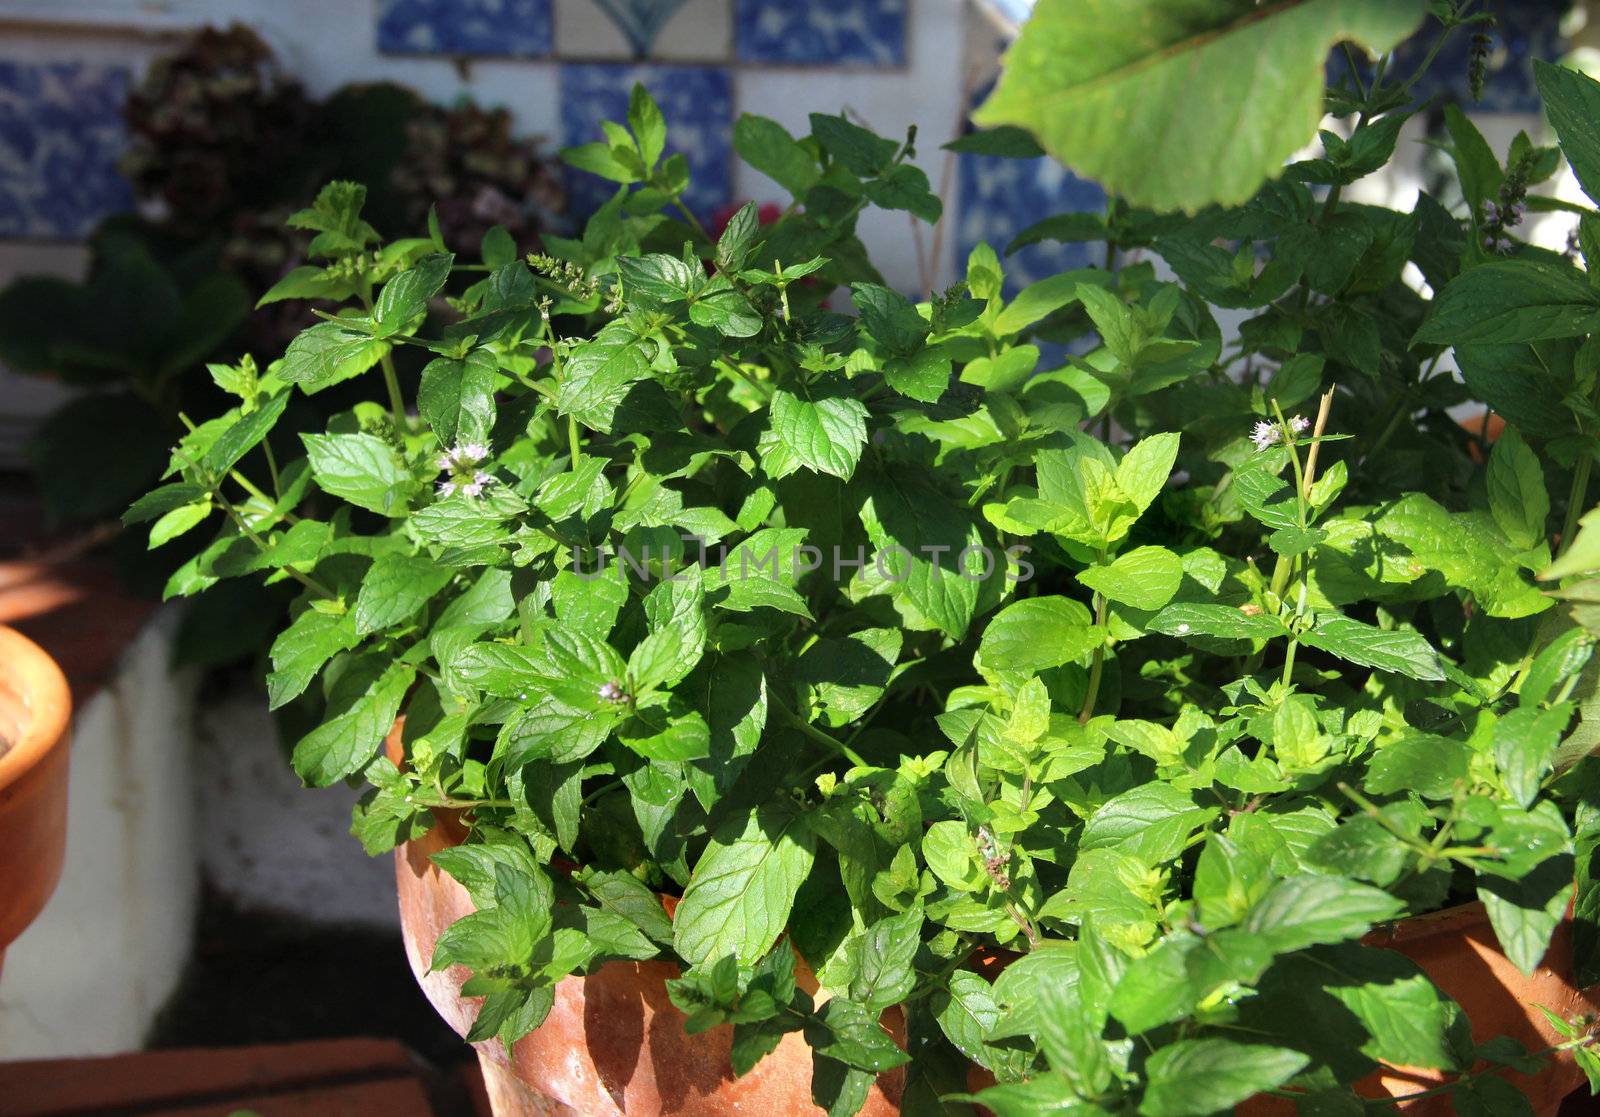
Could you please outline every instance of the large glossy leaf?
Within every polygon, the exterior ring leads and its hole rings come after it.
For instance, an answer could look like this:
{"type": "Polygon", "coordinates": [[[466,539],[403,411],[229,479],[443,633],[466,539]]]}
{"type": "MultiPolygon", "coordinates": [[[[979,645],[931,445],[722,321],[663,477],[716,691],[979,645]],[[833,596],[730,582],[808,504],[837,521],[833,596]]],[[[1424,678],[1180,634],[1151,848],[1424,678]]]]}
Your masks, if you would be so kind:
{"type": "Polygon", "coordinates": [[[795,895],[810,870],[814,853],[815,836],[803,817],[786,808],[773,805],[731,819],[717,831],[698,863],[674,918],[674,942],[677,953],[694,964],[711,963],[733,953],[745,965],[752,964],[770,949],[786,926],[795,895]]]}
{"type": "Polygon", "coordinates": [[[1244,0],[1042,0],[1009,53],[999,86],[973,118],[982,125],[1021,124],[1067,165],[1140,206],[1193,211],[1213,202],[1240,204],[1314,136],[1323,111],[1324,63],[1331,46],[1350,39],[1375,52],[1388,49],[1412,32],[1423,14],[1422,0],[1294,0],[1265,4],[1244,0]]]}

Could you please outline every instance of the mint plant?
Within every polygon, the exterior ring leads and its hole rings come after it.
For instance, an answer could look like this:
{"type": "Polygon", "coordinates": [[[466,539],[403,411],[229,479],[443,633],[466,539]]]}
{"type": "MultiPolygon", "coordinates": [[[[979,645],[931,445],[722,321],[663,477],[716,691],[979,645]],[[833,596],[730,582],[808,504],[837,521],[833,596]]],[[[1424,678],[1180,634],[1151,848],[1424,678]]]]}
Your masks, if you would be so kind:
{"type": "MultiPolygon", "coordinates": [[[[1522,135],[1500,159],[1460,112],[1447,113],[1463,199],[1455,208],[1424,194],[1407,213],[1344,201],[1341,191],[1391,158],[1414,76],[1393,76],[1330,89],[1326,104],[1351,126],[1241,203],[1174,218],[1115,201],[1105,215],[1053,219],[1020,237],[1102,239],[1125,267],[1069,270],[1008,294],[1000,252],[980,244],[959,283],[916,303],[882,283],[854,231],[868,205],[940,217],[914,148],[822,114],[803,139],[758,116],[739,120],[737,151],[794,197],[774,225],[746,205],[714,242],[680,200],[687,178],[650,96],[635,88],[627,120],[568,157],[619,186],[581,235],[525,260],[495,231],[468,264],[438,234],[385,244],[361,218],[362,187],[334,182],[294,223],[317,233],[298,293],[345,301],[273,360],[218,370],[236,406],[193,429],[173,451],[168,481],[129,510],[161,539],[216,522],[217,536],[173,580],[176,595],[236,576],[298,583],[296,612],[271,649],[270,703],[312,714],[292,762],[308,785],[368,781],[352,830],[373,854],[428,831],[438,811],[458,811],[469,835],[435,860],[469,891],[478,909],[442,935],[432,965],[470,968],[463,994],[484,999],[468,1039],[514,1043],[544,1020],[559,981],[617,959],[669,958],[682,968],[667,990],[693,1032],[729,1024],[737,1074],[800,1031],[814,1054],[813,1097],[833,1115],[858,1111],[876,1074],[905,1066],[904,1113],[1205,1115],[1268,1092],[1316,1113],[1360,1110],[1350,1085],[1382,1062],[1451,1072],[1462,1112],[1517,1112],[1503,1068],[1535,1069],[1546,1056],[1504,1038],[1474,1045],[1460,1009],[1402,955],[1361,944],[1374,926],[1479,898],[1507,957],[1531,973],[1577,890],[1577,979],[1600,977],[1600,770],[1593,696],[1600,548],[1588,510],[1596,434],[1599,214],[1584,208],[1573,253],[1549,253],[1520,240],[1522,212],[1561,206],[1528,193],[1560,159],[1522,135]],[[361,376],[374,397],[300,437],[305,455],[279,462],[263,443],[290,400],[361,376]],[[1446,413],[1474,396],[1510,424],[1493,444],[1446,413]],[[405,765],[379,750],[403,713],[405,765]],[[830,996],[819,1004],[796,972],[802,960],[830,996]]],[[[1588,190],[1600,190],[1600,83],[1548,66],[1539,77],[1568,160],[1588,190]]],[[[1560,1021],[1563,1053],[1600,1073],[1591,1020],[1560,1021]]],[[[1446,34],[1472,23],[1465,10],[1437,4],[1446,34]]]]}

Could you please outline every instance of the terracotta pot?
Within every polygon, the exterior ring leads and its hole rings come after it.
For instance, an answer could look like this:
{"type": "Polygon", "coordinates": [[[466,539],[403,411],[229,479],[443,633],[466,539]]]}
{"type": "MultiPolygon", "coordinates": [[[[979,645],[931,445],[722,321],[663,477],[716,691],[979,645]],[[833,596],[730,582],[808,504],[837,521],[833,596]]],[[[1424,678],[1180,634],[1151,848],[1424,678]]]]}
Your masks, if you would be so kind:
{"type": "MultiPolygon", "coordinates": [[[[1571,981],[1572,948],[1570,919],[1559,924],[1542,965],[1531,975],[1524,975],[1502,954],[1482,903],[1472,903],[1432,914],[1405,919],[1386,930],[1375,931],[1363,940],[1367,945],[1397,951],[1414,961],[1442,991],[1459,1003],[1470,1021],[1472,1040],[1479,1043],[1503,1034],[1518,1039],[1532,1052],[1543,1050],[1564,1041],[1535,1006],[1540,1004],[1565,1020],[1600,1009],[1600,985],[1579,991],[1571,981]]],[[[1450,1076],[1440,1071],[1386,1066],[1356,1083],[1357,1092],[1372,1098],[1393,1098],[1408,1117],[1448,1117],[1456,1112],[1448,1093],[1406,1102],[1404,1097],[1445,1084],[1450,1076]]],[[[1528,1098],[1534,1114],[1554,1114],[1564,1099],[1586,1081],[1572,1057],[1565,1053],[1536,1075],[1502,1072],[1528,1098]]],[[[1282,1099],[1257,1098],[1237,1108],[1241,1117],[1286,1117],[1294,1112],[1292,1104],[1282,1099]]]]}
{"type": "MultiPolygon", "coordinates": [[[[568,977],[557,986],[555,1004],[543,1026],[516,1044],[509,1058],[498,1039],[475,1044],[485,1083],[496,1117],[735,1117],[801,1117],[825,1113],[810,1101],[811,1053],[799,1033],[790,1033],[752,1071],[736,1080],[728,1059],[733,1029],[726,1025],[691,1037],[682,1030],[685,1018],[668,1000],[664,983],[679,974],[676,966],[661,960],[637,963],[611,962],[588,975],[568,977]]],[[[460,987],[471,971],[459,966],[437,973],[428,973],[436,939],[445,928],[474,909],[467,891],[433,864],[429,855],[459,843],[466,835],[458,820],[444,812],[430,833],[397,849],[396,864],[402,931],[410,965],[426,996],[446,1022],[464,1036],[475,1018],[479,1001],[461,996],[460,987]]],[[[862,1117],[888,1117],[897,1113],[905,1074],[900,1069],[880,1076],[872,1089],[862,1117]]],[[[797,959],[796,976],[802,986],[816,993],[815,979],[797,959]]],[[[387,742],[391,760],[399,761],[398,731],[387,742]]],[[[902,1032],[894,1010],[884,1018],[892,1033],[902,1032]]]]}
{"type": "MultiPolygon", "coordinates": [[[[734,1080],[727,1058],[732,1029],[724,1027],[691,1038],[682,1031],[683,1017],[668,1001],[663,983],[678,971],[668,962],[609,963],[590,976],[569,978],[558,986],[555,1006],[544,1026],[517,1044],[509,1060],[498,1040],[475,1045],[497,1117],[668,1115],[676,1117],[784,1117],[822,1113],[810,1100],[811,1052],[795,1032],[749,1074],[734,1080]]],[[[1502,953],[1481,903],[1405,920],[1365,937],[1364,943],[1407,955],[1466,1012],[1475,1043],[1507,1034],[1537,1052],[1562,1041],[1535,1006],[1540,1004],[1563,1018],[1600,1011],[1600,986],[1581,991],[1571,983],[1571,924],[1559,924],[1542,966],[1531,976],[1523,975],[1502,953]]],[[[411,968],[432,1005],[460,1035],[469,1030],[478,1006],[459,994],[467,970],[427,973],[438,934],[474,908],[465,890],[430,862],[429,855],[463,841],[466,832],[454,815],[443,813],[433,831],[397,850],[397,877],[403,933],[411,968]]],[[[1455,1113],[1447,1094],[1405,1103],[1404,1096],[1443,1084],[1446,1074],[1416,1068],[1386,1067],[1356,1084],[1364,1096],[1394,1098],[1409,1116],[1440,1117],[1455,1113]]],[[[1507,1073],[1539,1114],[1552,1114],[1585,1077],[1567,1055],[1534,1076],[1507,1073]]],[[[877,1117],[898,1113],[903,1071],[881,1075],[862,1114],[877,1117]]],[[[1294,1113],[1288,1100],[1262,1097],[1238,1106],[1240,1117],[1275,1117],[1294,1113]]],[[[980,960],[980,969],[991,978],[1010,958],[998,955],[980,960]]],[[[402,761],[398,726],[386,744],[392,761],[402,761]]],[[[976,1066],[968,1087],[977,1091],[993,1081],[976,1066]]],[[[815,993],[815,979],[797,962],[797,977],[815,993]]],[[[899,1020],[884,1021],[904,1044],[899,1020]]]]}
{"type": "Polygon", "coordinates": [[[41,648],[14,630],[0,625],[0,965],[6,948],[40,912],[56,886],[64,859],[66,833],[70,697],[67,682],[59,667],[41,648]]]}

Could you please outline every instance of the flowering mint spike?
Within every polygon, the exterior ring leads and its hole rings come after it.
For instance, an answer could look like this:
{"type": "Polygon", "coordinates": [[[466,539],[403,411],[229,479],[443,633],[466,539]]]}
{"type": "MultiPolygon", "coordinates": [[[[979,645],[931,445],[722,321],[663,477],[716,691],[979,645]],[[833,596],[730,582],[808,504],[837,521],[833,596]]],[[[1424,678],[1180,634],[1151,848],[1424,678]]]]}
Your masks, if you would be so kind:
{"type": "Polygon", "coordinates": [[[1258,451],[1262,451],[1278,442],[1281,436],[1280,432],[1275,425],[1265,420],[1260,420],[1253,427],[1249,437],[1258,451]]]}

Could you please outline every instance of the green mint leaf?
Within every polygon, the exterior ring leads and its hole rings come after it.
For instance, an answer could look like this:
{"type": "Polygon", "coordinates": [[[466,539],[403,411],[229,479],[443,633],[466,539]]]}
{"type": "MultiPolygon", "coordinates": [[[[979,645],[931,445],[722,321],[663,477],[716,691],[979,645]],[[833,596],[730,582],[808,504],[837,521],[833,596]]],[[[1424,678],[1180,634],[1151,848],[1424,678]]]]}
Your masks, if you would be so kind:
{"type": "Polygon", "coordinates": [[[892,389],[909,398],[926,403],[936,403],[949,387],[953,366],[948,350],[939,346],[928,346],[917,351],[908,357],[891,356],[884,362],[883,371],[885,380],[892,389]]]}
{"type": "Polygon", "coordinates": [[[403,512],[418,485],[396,450],[382,439],[366,434],[314,435],[302,435],[316,483],[324,492],[381,515],[392,516],[403,512]]]}
{"type": "Polygon", "coordinates": [[[1201,1117],[1228,1109],[1253,1096],[1283,1084],[1310,1062],[1305,1054],[1285,1048],[1208,1038],[1177,1041],[1154,1052],[1146,1066],[1147,1083],[1137,1111],[1144,1117],[1201,1117]]]}
{"type": "Polygon", "coordinates": [[[292,341],[275,371],[282,380],[299,385],[308,395],[361,374],[376,365],[389,348],[387,343],[348,328],[336,320],[309,327],[292,341]]]}
{"type": "Polygon", "coordinates": [[[576,347],[564,363],[563,376],[556,394],[556,404],[559,411],[596,430],[609,434],[619,406],[635,383],[649,376],[650,362],[643,340],[623,321],[607,324],[590,340],[576,347]]]}
{"type": "Polygon", "coordinates": [[[846,725],[865,714],[882,697],[901,649],[902,633],[897,629],[875,628],[856,632],[847,637],[820,639],[801,656],[796,666],[797,679],[810,691],[813,710],[823,724],[835,727],[846,725]]]}
{"type": "Polygon", "coordinates": [[[378,556],[363,578],[353,610],[357,635],[362,636],[411,620],[451,579],[453,572],[420,555],[391,554],[378,556]]]}
{"type": "Polygon", "coordinates": [[[1179,443],[1179,434],[1169,433],[1150,436],[1141,440],[1128,450],[1116,467],[1115,478],[1118,488],[1132,500],[1138,514],[1142,514],[1159,494],[1171,473],[1179,443]]]}
{"type": "Polygon", "coordinates": [[[989,622],[980,641],[979,654],[984,665],[990,669],[1036,672],[1063,665],[1085,655],[1101,642],[1088,609],[1080,602],[1060,596],[1045,596],[1017,601],[1000,610],[989,622]]]}
{"type": "Polygon", "coordinates": [[[855,174],[864,178],[875,176],[885,169],[898,150],[897,144],[851,122],[842,116],[811,113],[810,120],[813,135],[829,155],[855,174]]]}
{"type": "Polygon", "coordinates": [[[278,709],[303,693],[324,665],[338,653],[353,648],[359,638],[356,632],[354,615],[350,613],[333,613],[307,608],[276,637],[271,648],[272,671],[267,676],[269,708],[278,709]]]}
{"type": "Polygon", "coordinates": [[[1514,427],[1508,427],[1497,441],[1490,455],[1486,477],[1491,513],[1512,546],[1522,550],[1533,547],[1545,538],[1545,522],[1551,509],[1543,471],[1537,456],[1514,427]]]}
{"type": "Polygon", "coordinates": [[[1080,582],[1113,601],[1141,610],[1156,610],[1167,604],[1177,592],[1183,577],[1182,562],[1176,554],[1164,548],[1152,546],[1143,546],[1124,553],[1108,564],[1089,568],[1077,575],[1080,582]]]}
{"type": "Polygon", "coordinates": [[[785,928],[797,891],[810,871],[814,854],[815,838],[803,815],[784,805],[774,803],[731,818],[716,831],[696,865],[674,917],[674,944],[678,954],[693,964],[702,964],[732,954],[743,964],[752,964],[771,948],[785,928]]]}
{"type": "Polygon", "coordinates": [[[1183,638],[1205,636],[1228,639],[1271,639],[1288,636],[1288,630],[1278,618],[1261,612],[1246,612],[1237,607],[1196,603],[1178,602],[1166,606],[1145,624],[1149,630],[1183,638]]]}
{"type": "Polygon", "coordinates": [[[1386,742],[1375,752],[1369,762],[1365,786],[1368,791],[1379,795],[1409,791],[1428,798],[1449,799],[1460,789],[1467,786],[1473,751],[1468,743],[1413,731],[1397,739],[1386,742]]]}
{"type": "Polygon", "coordinates": [[[1543,960],[1556,927],[1561,921],[1572,897],[1573,857],[1565,853],[1546,860],[1520,879],[1479,876],[1477,895],[1484,904],[1502,951],[1523,974],[1533,974],[1543,960]]]}
{"type": "Polygon", "coordinates": [[[379,655],[357,659],[345,669],[330,689],[326,719],[296,744],[292,758],[294,770],[308,786],[323,787],[346,777],[365,766],[388,733],[414,677],[414,668],[379,655]]]}
{"type": "Polygon", "coordinates": [[[1425,681],[1444,681],[1444,662],[1426,639],[1416,632],[1398,630],[1386,631],[1337,614],[1328,614],[1318,618],[1313,628],[1300,636],[1302,642],[1358,665],[1394,672],[1425,681]]]}
{"type": "Polygon", "coordinates": [[[1560,141],[1560,146],[1583,190],[1593,199],[1600,193],[1600,133],[1595,123],[1600,117],[1600,85],[1590,76],[1572,68],[1537,60],[1534,64],[1534,76],[1547,113],[1560,141]]]}
{"type": "Polygon", "coordinates": [[[437,358],[423,368],[417,397],[418,410],[442,446],[447,448],[462,443],[487,444],[494,425],[496,413],[495,392],[497,365],[494,355],[486,349],[476,349],[460,360],[437,358]]]}
{"type": "Polygon", "coordinates": [[[653,171],[665,147],[667,129],[665,119],[655,100],[643,85],[636,82],[631,89],[627,114],[629,128],[637,144],[646,175],[653,171]]]}
{"type": "Polygon", "coordinates": [[[290,394],[288,390],[278,392],[244,415],[217,438],[200,462],[202,469],[212,477],[219,478],[230,470],[251,450],[261,443],[270,432],[284,412],[290,394]]]}
{"type": "Polygon", "coordinates": [[[760,228],[759,207],[755,202],[747,202],[730,218],[717,243],[715,253],[715,262],[719,271],[731,274],[739,272],[744,266],[760,228]]]}
{"type": "Polygon", "coordinates": [[[1135,787],[1106,801],[1087,820],[1080,841],[1080,850],[1087,851],[1104,848],[1121,850],[1138,857],[1150,865],[1158,865],[1178,857],[1191,834],[1217,813],[1214,808],[1197,806],[1189,794],[1169,784],[1151,783],[1135,787]]]}
{"type": "Polygon", "coordinates": [[[689,317],[695,324],[709,327],[728,337],[745,338],[757,336],[763,328],[763,320],[744,294],[733,288],[726,276],[719,275],[708,282],[690,302],[689,317]]]}
{"type": "Polygon", "coordinates": [[[849,943],[854,962],[853,975],[848,992],[849,1000],[861,1005],[871,1012],[880,1012],[905,1000],[913,990],[917,979],[913,964],[918,948],[922,945],[921,931],[925,917],[919,908],[878,920],[849,943]]]}
{"type": "Polygon", "coordinates": [[[1571,705],[1563,704],[1544,710],[1525,705],[1502,716],[1494,728],[1494,755],[1508,794],[1523,809],[1529,808],[1538,796],[1542,780],[1551,767],[1571,714],[1571,705]]]}
{"type": "Polygon", "coordinates": [[[858,1069],[876,1074],[904,1065],[910,1059],[879,1021],[877,1012],[849,999],[835,997],[822,1006],[814,1021],[804,1028],[807,1042],[817,1054],[858,1069]]]}
{"type": "MultiPolygon", "coordinates": [[[[860,519],[877,554],[871,558],[875,569],[892,584],[894,596],[914,609],[926,621],[953,638],[961,638],[977,611],[985,538],[967,510],[952,504],[925,476],[911,470],[875,474],[871,481],[869,497],[861,508],[860,519]]],[[[990,552],[991,576],[1004,576],[996,555],[990,552]]]]}
{"type": "Polygon", "coordinates": [[[840,387],[813,387],[811,398],[803,398],[783,389],[774,391],[769,416],[769,427],[762,435],[759,447],[767,474],[777,480],[803,468],[848,480],[854,471],[867,437],[867,407],[840,387]]]}
{"type": "Polygon", "coordinates": [[[643,257],[620,257],[617,262],[625,297],[631,302],[647,308],[659,308],[687,299],[701,287],[705,280],[704,274],[679,257],[663,253],[654,253],[643,257]]]}
{"type": "Polygon", "coordinates": [[[937,224],[943,212],[942,201],[932,192],[927,175],[920,168],[907,164],[900,164],[890,169],[884,176],[864,183],[863,191],[869,200],[882,209],[907,211],[929,224],[937,224]]]}
{"type": "Polygon", "coordinates": [[[820,171],[813,156],[778,123],[766,117],[744,112],[735,123],[733,134],[734,148],[742,159],[755,169],[767,175],[797,199],[805,195],[820,177],[820,171]]]}
{"type": "Polygon", "coordinates": [[[255,304],[256,309],[274,303],[289,299],[342,301],[355,293],[355,286],[352,280],[335,276],[322,267],[303,265],[293,269],[270,287],[255,304]]]}
{"type": "Polygon", "coordinates": [[[1357,939],[1368,931],[1373,924],[1399,916],[1404,910],[1403,902],[1374,887],[1330,876],[1302,875],[1277,882],[1252,907],[1242,929],[1263,937],[1274,952],[1285,953],[1318,944],[1328,944],[1357,939]]]}
{"type": "Polygon", "coordinates": [[[389,281],[378,294],[373,311],[378,337],[391,336],[401,332],[416,318],[424,313],[430,300],[442,289],[450,274],[454,259],[453,255],[445,253],[425,256],[389,281]]]}
{"type": "Polygon", "coordinates": [[[122,514],[122,522],[127,526],[158,519],[174,511],[201,500],[207,496],[207,490],[199,485],[186,482],[174,482],[152,490],[139,498],[122,514]]]}
{"type": "Polygon", "coordinates": [[[870,283],[857,283],[852,288],[852,301],[860,316],[860,320],[865,332],[892,354],[909,355],[922,345],[932,328],[910,301],[887,287],[870,283]]]}
{"type": "Polygon", "coordinates": [[[1529,260],[1492,260],[1463,272],[1434,297],[1427,316],[1413,339],[1414,343],[1455,344],[1502,344],[1581,336],[1600,329],[1600,294],[1572,265],[1529,260]]]}

